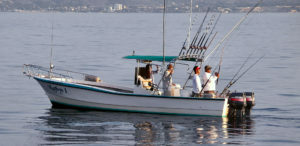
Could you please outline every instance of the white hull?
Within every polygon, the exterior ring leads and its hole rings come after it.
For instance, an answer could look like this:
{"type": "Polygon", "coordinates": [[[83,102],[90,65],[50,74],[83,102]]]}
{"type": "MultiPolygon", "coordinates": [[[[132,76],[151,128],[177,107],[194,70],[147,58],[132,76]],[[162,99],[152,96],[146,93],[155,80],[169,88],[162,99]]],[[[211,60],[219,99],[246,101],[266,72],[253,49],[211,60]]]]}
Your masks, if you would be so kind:
{"type": "Polygon", "coordinates": [[[79,84],[59,81],[51,80],[44,78],[35,77],[46,93],[53,104],[58,104],[75,107],[93,109],[132,112],[152,113],[161,114],[193,115],[204,116],[227,116],[228,107],[227,102],[227,98],[223,99],[205,99],[201,98],[181,97],[160,96],[152,95],[142,95],[130,93],[119,92],[102,88],[79,84]]]}

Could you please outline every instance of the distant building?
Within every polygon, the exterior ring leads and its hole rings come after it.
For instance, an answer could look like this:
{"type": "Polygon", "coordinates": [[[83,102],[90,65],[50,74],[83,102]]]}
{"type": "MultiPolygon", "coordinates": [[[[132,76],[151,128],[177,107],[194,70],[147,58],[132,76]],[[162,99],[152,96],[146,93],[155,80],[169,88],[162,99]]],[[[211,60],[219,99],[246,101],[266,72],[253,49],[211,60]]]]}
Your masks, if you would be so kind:
{"type": "Polygon", "coordinates": [[[119,11],[123,10],[123,5],[121,4],[114,4],[114,9],[115,11],[119,11]]]}
{"type": "Polygon", "coordinates": [[[113,10],[114,12],[113,7],[108,7],[108,12],[113,12],[113,10]]]}

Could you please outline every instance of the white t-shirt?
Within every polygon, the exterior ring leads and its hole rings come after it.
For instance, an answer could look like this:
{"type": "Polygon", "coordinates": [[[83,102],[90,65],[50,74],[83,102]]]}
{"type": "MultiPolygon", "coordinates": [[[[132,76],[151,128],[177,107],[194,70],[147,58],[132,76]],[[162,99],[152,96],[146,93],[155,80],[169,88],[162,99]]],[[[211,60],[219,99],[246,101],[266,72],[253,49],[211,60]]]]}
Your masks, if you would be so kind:
{"type": "Polygon", "coordinates": [[[204,86],[206,83],[206,85],[203,90],[206,91],[215,91],[216,89],[216,84],[217,76],[213,75],[215,76],[211,76],[211,73],[209,73],[205,72],[203,76],[203,82],[204,86]],[[208,78],[209,80],[207,83],[208,78]]]}
{"type": "Polygon", "coordinates": [[[200,93],[201,89],[202,91],[201,81],[199,75],[195,74],[193,78],[193,90],[191,90],[195,93],[200,93]]]}
{"type": "Polygon", "coordinates": [[[168,71],[165,71],[162,82],[163,82],[163,89],[165,90],[172,86],[172,74],[171,76],[170,71],[166,70],[168,71]]]}

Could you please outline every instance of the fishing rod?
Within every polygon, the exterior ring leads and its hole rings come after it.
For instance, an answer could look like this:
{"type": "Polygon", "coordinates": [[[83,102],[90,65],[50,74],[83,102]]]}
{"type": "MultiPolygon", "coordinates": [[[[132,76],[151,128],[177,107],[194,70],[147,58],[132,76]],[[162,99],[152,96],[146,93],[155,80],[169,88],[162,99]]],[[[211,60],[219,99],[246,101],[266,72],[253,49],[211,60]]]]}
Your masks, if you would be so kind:
{"type": "Polygon", "coordinates": [[[211,27],[209,26],[212,25],[215,17],[215,15],[212,15],[211,18],[206,27],[206,32],[204,33],[205,35],[203,39],[204,40],[199,40],[198,45],[197,43],[197,47],[201,46],[203,42],[211,27]],[[200,45],[200,43],[201,43],[201,44],[200,45]]]}
{"type": "MultiPolygon", "coordinates": [[[[207,49],[210,45],[214,39],[217,33],[215,33],[215,34],[211,40],[208,45],[208,47],[205,47],[212,33],[215,28],[216,25],[220,19],[221,15],[221,12],[218,16],[218,17],[210,33],[209,32],[209,36],[205,42],[205,43],[202,47],[201,45],[203,44],[200,45],[201,49],[200,53],[198,55],[198,60],[202,60],[201,61],[200,67],[202,67],[202,64],[204,60],[203,59],[199,59],[199,58],[203,58],[206,51],[207,49]],[[204,49],[205,51],[203,51],[204,49]]],[[[184,85],[183,88],[184,89],[187,83],[188,82],[193,71],[191,71],[191,74],[190,72],[189,76],[184,85]]],[[[197,65],[198,61],[195,63],[195,67],[197,65]]]]}
{"type": "MultiPolygon", "coordinates": [[[[201,38],[199,40],[196,46],[197,50],[197,51],[201,49],[201,46],[205,38],[206,38],[208,29],[207,28],[205,34],[204,32],[201,38]]],[[[196,53],[196,49],[195,51],[192,53],[196,53]]]]}
{"type": "MultiPolygon", "coordinates": [[[[187,40],[189,36],[188,36],[184,42],[183,46],[179,54],[179,58],[182,54],[183,55],[187,56],[189,53],[194,47],[195,42],[196,42],[201,31],[204,23],[210,10],[209,6],[202,21],[194,37],[193,38],[192,42],[189,44],[187,45],[189,45],[189,49],[188,50],[183,52],[183,50],[187,50],[186,49],[185,45],[187,40]]],[[[161,79],[158,85],[158,87],[160,83],[162,79],[161,79]]],[[[174,68],[175,66],[175,61],[174,63],[174,68]]]]}
{"type": "MultiPolygon", "coordinates": [[[[205,16],[202,21],[201,24],[198,29],[197,33],[195,35],[193,40],[195,41],[192,43],[195,43],[196,42],[201,31],[204,23],[210,10],[210,8],[208,8],[206,12],[205,16]]],[[[193,45],[194,45],[195,44],[193,44],[193,45]]]]}
{"type": "Polygon", "coordinates": [[[244,75],[254,66],[261,60],[263,59],[265,55],[262,56],[257,60],[248,68],[236,79],[233,81],[234,78],[228,83],[221,93],[220,96],[223,94],[234,84],[244,75]]]}
{"type": "Polygon", "coordinates": [[[209,45],[210,46],[212,42],[215,38],[217,34],[217,32],[216,32],[213,37],[210,41],[207,47],[204,46],[204,47],[198,55],[197,59],[198,57],[198,59],[196,63],[195,62],[195,67],[199,61],[200,63],[200,69],[202,67],[204,54],[202,54],[203,50],[207,51],[206,50],[208,47],[209,49],[209,45]]]}
{"type": "MultiPolygon", "coordinates": [[[[187,52],[183,52],[183,50],[186,50],[186,44],[189,39],[190,35],[190,31],[187,36],[187,37],[184,42],[181,50],[178,56],[181,56],[185,54],[187,52]]],[[[197,17],[195,15],[194,19],[189,28],[189,32],[191,29],[191,28],[195,23],[197,17]]],[[[191,46],[189,44],[188,42],[188,46],[191,46]]],[[[193,40],[191,44],[193,43],[194,39],[193,40]]]]}
{"type": "MultiPolygon", "coordinates": [[[[186,43],[188,38],[186,38],[181,49],[181,51],[180,51],[178,56],[179,56],[183,55],[181,53],[184,51],[182,50],[186,50],[186,43]]],[[[184,56],[184,53],[183,54],[184,56]]]]}
{"type": "MultiPolygon", "coordinates": [[[[217,72],[220,74],[221,66],[223,59],[224,52],[225,46],[224,48],[223,46],[222,51],[219,63],[218,70],[217,72]]],[[[216,85],[218,85],[219,77],[216,82],[216,85]]]]}
{"type": "MultiPolygon", "coordinates": [[[[231,83],[234,79],[239,73],[248,61],[253,54],[255,50],[255,48],[247,57],[236,73],[230,81],[231,83]]],[[[219,69],[218,74],[220,72],[222,60],[224,52],[224,48],[226,47],[223,47],[222,50],[221,56],[219,64],[219,69]]],[[[218,78],[216,83],[217,85],[218,83],[218,78]]]]}
{"type": "Polygon", "coordinates": [[[206,48],[204,45],[205,48],[204,49],[210,48],[208,47],[210,46],[212,42],[215,38],[218,32],[215,32],[214,36],[212,38],[206,48]]]}
{"type": "MultiPolygon", "coordinates": [[[[201,62],[200,66],[201,68],[202,64],[203,60],[202,62],[203,58],[202,56],[201,59],[199,54],[198,56],[194,66],[195,66],[199,63],[197,62],[201,62]]],[[[189,74],[188,78],[185,82],[183,86],[183,89],[186,87],[187,83],[188,82],[193,71],[193,69],[189,74]]],[[[206,48],[208,48],[214,39],[217,34],[217,32],[216,32],[208,45],[208,47],[206,48]]]]}
{"type": "Polygon", "coordinates": [[[219,48],[222,43],[231,35],[234,30],[236,30],[247,17],[262,1],[263,0],[261,0],[255,4],[246,14],[246,15],[241,18],[233,27],[223,38],[221,41],[219,41],[215,48],[208,54],[204,60],[206,60],[215,50],[219,48]]]}
{"type": "MultiPolygon", "coordinates": [[[[200,50],[202,48],[198,47],[198,43],[196,46],[194,46],[196,49],[195,48],[192,54],[194,54],[200,50]]],[[[205,35],[205,34],[204,32],[199,40],[199,42],[204,39],[205,35]]]]}
{"type": "MultiPolygon", "coordinates": [[[[222,13],[219,13],[219,14],[210,32],[207,39],[206,40],[203,46],[202,45],[203,42],[201,43],[199,47],[202,48],[199,50],[201,50],[199,54],[199,56],[204,56],[204,55],[208,47],[206,47],[206,45],[212,34],[216,26],[216,25],[218,22],[220,18],[222,13]],[[203,51],[204,49],[205,51],[204,52],[203,51]],[[202,51],[203,53],[203,54],[202,55],[202,51]]],[[[210,41],[209,45],[207,46],[209,46],[212,41],[210,41]]],[[[199,51],[197,51],[196,53],[197,55],[199,51]]]]}
{"type": "MultiPolygon", "coordinates": [[[[188,53],[192,50],[190,49],[193,49],[195,45],[194,45],[197,39],[198,39],[198,34],[199,36],[198,32],[199,32],[198,30],[194,37],[192,41],[189,45],[189,49],[187,50],[186,54],[190,54],[188,53]]],[[[200,26],[199,29],[201,26],[200,24],[200,26]]]]}
{"type": "MultiPolygon", "coordinates": [[[[202,45],[202,49],[200,53],[200,56],[203,56],[200,58],[203,58],[205,53],[206,52],[208,47],[206,47],[206,45],[208,41],[209,40],[211,35],[212,35],[213,30],[214,30],[216,25],[220,18],[221,14],[222,13],[220,13],[216,21],[216,22],[213,27],[210,33],[203,46],[202,45]]],[[[208,46],[210,45],[212,41],[211,40],[208,46]]]]}
{"type": "Polygon", "coordinates": [[[202,45],[207,35],[207,33],[205,33],[203,39],[198,41],[200,42],[197,44],[197,46],[198,50],[195,52],[194,53],[198,54],[199,50],[200,50],[201,53],[203,50],[203,46],[202,45]]]}
{"type": "MultiPolygon", "coordinates": [[[[201,55],[201,54],[203,51],[202,43],[198,46],[199,48],[196,53],[197,54],[198,54],[197,59],[194,66],[196,66],[197,65],[200,60],[201,62],[200,68],[202,65],[203,59],[200,58],[202,58],[201,55]],[[200,51],[200,52],[198,55],[199,49],[200,51]]],[[[210,32],[205,44],[205,46],[208,41],[217,23],[218,22],[221,15],[221,13],[220,13],[210,32]]],[[[187,83],[188,82],[193,71],[192,70],[189,74],[188,78],[184,84],[183,89],[186,87],[187,83]]],[[[217,33],[218,32],[216,32],[213,37],[209,43],[210,44],[207,46],[211,46],[210,45],[214,39],[217,33]]],[[[212,24],[213,18],[215,17],[214,14],[210,20],[211,23],[207,23],[209,24],[207,25],[212,24]]],[[[200,37],[200,41],[203,36],[204,38],[204,33],[201,38],[200,37]]],[[[206,49],[209,47],[205,47],[204,45],[204,49],[206,49]]],[[[207,29],[207,31],[206,34],[208,31],[207,29]]],[[[202,23],[201,25],[203,25],[202,23]]]]}
{"type": "Polygon", "coordinates": [[[199,40],[198,45],[197,43],[197,48],[200,48],[202,45],[207,35],[208,28],[204,34],[204,36],[202,40],[199,40]]]}
{"type": "Polygon", "coordinates": [[[189,49],[188,49],[186,54],[190,54],[189,53],[191,50],[192,49],[194,48],[195,43],[197,40],[202,28],[207,16],[209,12],[210,8],[208,8],[206,12],[205,16],[202,21],[201,25],[199,26],[198,30],[195,35],[189,47],[189,49]]]}
{"type": "Polygon", "coordinates": [[[215,38],[217,34],[217,31],[212,38],[207,46],[206,48],[206,46],[202,46],[202,48],[199,54],[197,51],[198,57],[199,59],[200,57],[202,59],[201,64],[203,61],[203,55],[205,54],[202,54],[203,50],[208,50],[206,49],[210,47],[208,46],[210,46],[212,42],[215,38]]]}
{"type": "MultiPolygon", "coordinates": [[[[208,40],[210,36],[212,33],[212,32],[220,18],[221,14],[222,13],[220,13],[213,27],[213,28],[210,33],[208,38],[203,46],[204,48],[202,50],[204,49],[205,50],[202,55],[203,57],[208,47],[207,48],[205,47],[207,42],[208,42],[208,40]]],[[[200,92],[201,93],[204,89],[210,80],[211,76],[212,78],[212,73],[211,75],[206,82],[200,92]]],[[[223,57],[224,48],[223,48],[220,60],[219,68],[218,69],[219,69],[218,74],[219,74],[220,69],[220,65],[222,61],[223,57]]],[[[214,39],[217,33],[215,33],[215,35],[214,35],[212,40],[210,42],[208,46],[211,44],[213,39],[214,39]]],[[[217,68],[216,67],[213,71],[214,74],[215,72],[215,71],[217,68]]],[[[201,61],[200,67],[202,66],[202,62],[201,61]]],[[[217,79],[217,84],[218,82],[219,76],[217,79]]],[[[202,52],[201,50],[201,52],[200,55],[202,52]]]]}
{"type": "Polygon", "coordinates": [[[194,54],[198,54],[199,50],[200,50],[203,48],[201,47],[208,33],[211,28],[211,26],[213,23],[215,16],[216,15],[212,15],[207,25],[206,26],[206,30],[202,35],[197,44],[195,47],[196,48],[193,53],[194,54]]]}
{"type": "Polygon", "coordinates": [[[239,73],[243,68],[253,54],[255,50],[253,50],[247,57],[246,59],[240,67],[236,73],[233,77],[230,82],[234,81],[233,80],[239,73]]]}
{"type": "Polygon", "coordinates": [[[209,39],[212,34],[213,30],[215,29],[216,25],[218,22],[220,18],[222,13],[220,12],[214,25],[208,37],[208,38],[204,44],[204,48],[205,47],[209,39]]]}
{"type": "Polygon", "coordinates": [[[202,34],[202,35],[197,44],[197,45],[194,46],[195,49],[194,50],[192,53],[193,54],[197,54],[199,51],[200,50],[202,49],[201,46],[202,43],[205,38],[206,38],[207,32],[210,27],[208,26],[206,26],[206,32],[202,34]]]}

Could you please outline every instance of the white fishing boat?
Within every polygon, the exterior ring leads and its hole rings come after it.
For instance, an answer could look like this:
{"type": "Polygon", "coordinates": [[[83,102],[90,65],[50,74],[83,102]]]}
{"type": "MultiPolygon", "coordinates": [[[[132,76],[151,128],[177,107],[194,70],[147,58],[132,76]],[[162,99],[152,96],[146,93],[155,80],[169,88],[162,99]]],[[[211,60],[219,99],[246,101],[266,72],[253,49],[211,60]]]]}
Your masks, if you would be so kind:
{"type": "MultiPolygon", "coordinates": [[[[154,89],[145,87],[143,83],[133,85],[133,88],[114,85],[102,81],[99,77],[87,74],[64,70],[54,69],[50,70],[40,66],[28,64],[24,64],[23,72],[26,76],[34,78],[41,86],[50,100],[53,106],[60,106],[98,110],[120,111],[125,112],[134,112],[158,114],[188,115],[193,116],[220,116],[224,117],[228,116],[230,106],[228,102],[229,97],[227,94],[216,98],[196,97],[191,97],[190,94],[186,94],[185,90],[178,86],[174,86],[170,94],[166,95],[162,93],[160,88],[154,89]]],[[[127,59],[136,59],[139,66],[139,62],[147,61],[147,63],[154,61],[161,61],[163,57],[161,56],[133,56],[135,55],[123,57],[127,59]]],[[[242,96],[230,98],[242,103],[241,107],[246,109],[246,107],[243,103],[246,102],[246,97],[242,96]]],[[[178,57],[174,56],[165,56],[166,61],[170,61],[178,57]]],[[[135,76],[142,75],[142,72],[136,72],[135,76]]],[[[143,67],[138,67],[135,69],[141,71],[143,67]]]]}
{"type": "MultiPolygon", "coordinates": [[[[50,76],[47,73],[46,68],[34,65],[26,64],[24,67],[24,74],[35,79],[41,86],[54,106],[64,106],[100,110],[109,110],[114,111],[135,112],[149,113],[164,114],[188,115],[207,116],[227,116],[228,107],[227,98],[198,98],[194,97],[172,96],[155,95],[152,91],[137,87],[137,89],[113,85],[100,81],[99,82],[75,79],[70,76],[52,72],[50,76]]],[[[76,73],[70,71],[66,71],[67,74],[78,74],[84,77],[91,77],[91,75],[76,73]]]]}
{"type": "MultiPolygon", "coordinates": [[[[177,61],[191,61],[202,64],[206,59],[204,55],[214,37],[210,37],[216,24],[219,19],[210,19],[208,23],[210,29],[206,29],[200,39],[200,33],[205,19],[208,13],[208,10],[192,42],[188,46],[184,45],[181,50],[178,56],[140,56],[136,55],[126,56],[123,58],[137,60],[138,64],[136,68],[135,77],[135,84],[128,87],[113,85],[101,80],[96,76],[65,70],[54,69],[50,60],[50,69],[35,65],[25,64],[23,73],[27,76],[35,79],[41,86],[50,100],[53,106],[62,106],[98,110],[104,110],[128,112],[135,112],[161,114],[187,115],[200,116],[220,116],[225,117],[237,110],[249,112],[254,104],[254,93],[229,93],[227,89],[231,86],[232,82],[226,88],[222,93],[215,98],[201,97],[192,97],[188,92],[192,90],[185,90],[186,83],[183,87],[177,86],[173,86],[170,90],[170,94],[168,94],[158,85],[153,84],[148,86],[142,82],[138,83],[139,76],[143,76],[142,72],[143,68],[139,65],[140,63],[151,64],[156,61],[162,62],[162,68],[164,69],[165,62],[170,62],[175,65],[177,61]]],[[[223,41],[241,24],[246,17],[257,5],[255,5],[229,32],[216,46],[212,51],[218,48],[223,41]]],[[[190,78],[191,74],[189,74],[188,79],[190,78]]]]}

